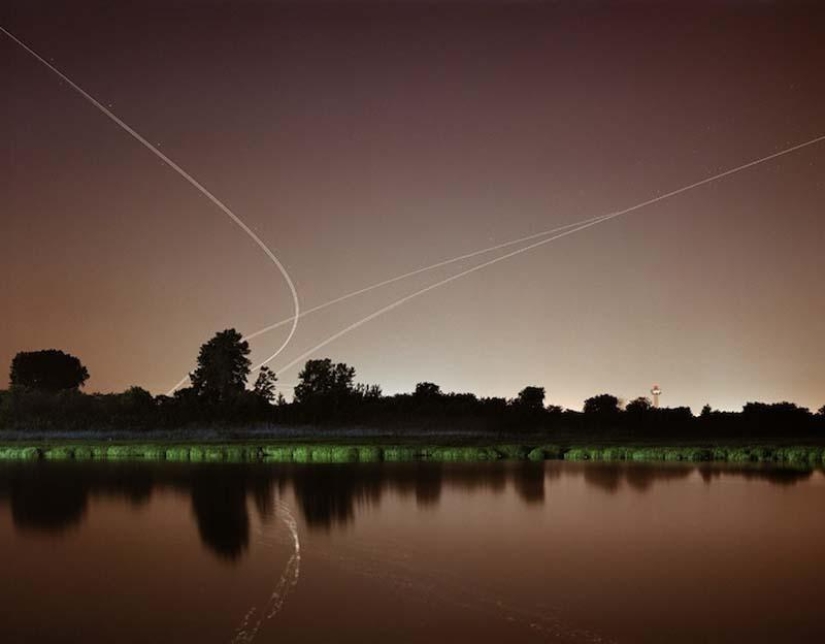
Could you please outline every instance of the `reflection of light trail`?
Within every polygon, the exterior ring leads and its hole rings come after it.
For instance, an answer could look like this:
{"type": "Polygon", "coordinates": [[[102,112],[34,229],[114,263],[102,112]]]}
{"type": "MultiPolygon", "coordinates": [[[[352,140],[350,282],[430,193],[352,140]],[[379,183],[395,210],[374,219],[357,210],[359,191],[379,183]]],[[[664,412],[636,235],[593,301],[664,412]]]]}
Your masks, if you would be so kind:
{"type": "MultiPolygon", "coordinates": [[[[626,208],[595,218],[583,221],[576,227],[485,262],[421,289],[386,306],[339,331],[280,368],[279,373],[289,369],[322,348],[359,327],[417,297],[446,284],[504,260],[521,254],[587,228],[635,211],[726,177],[763,163],[824,141],[825,135],[823,135],[722,172],[626,208]]],[[[272,360],[275,354],[256,367],[256,369],[272,360]]]]}
{"type": "Polygon", "coordinates": [[[232,644],[245,644],[253,641],[257,635],[264,621],[272,618],[282,609],[288,595],[298,582],[300,571],[301,552],[296,520],[286,503],[278,502],[278,508],[282,519],[289,530],[293,541],[293,551],[264,609],[258,614],[256,607],[252,607],[245,616],[232,639],[232,644]],[[259,616],[253,625],[252,621],[257,613],[259,616]]]}
{"type": "Polygon", "coordinates": [[[294,315],[290,332],[275,355],[279,354],[287,345],[295,333],[300,315],[300,309],[297,291],[290,276],[280,261],[262,240],[232,211],[192,176],[117,116],[50,63],[15,36],[0,26],[0,30],[36,59],[61,78],[99,110],[180,175],[229,217],[247,236],[253,240],[279,270],[286,282],[291,292],[293,301],[294,315]]]}

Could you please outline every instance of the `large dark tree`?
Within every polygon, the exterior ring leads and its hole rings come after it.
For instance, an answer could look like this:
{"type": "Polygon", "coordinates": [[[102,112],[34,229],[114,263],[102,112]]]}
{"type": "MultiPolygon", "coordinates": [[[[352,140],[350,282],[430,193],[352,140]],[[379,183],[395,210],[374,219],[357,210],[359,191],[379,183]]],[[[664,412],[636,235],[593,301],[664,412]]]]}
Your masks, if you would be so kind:
{"type": "Polygon", "coordinates": [[[201,346],[197,361],[197,368],[190,376],[194,392],[201,398],[221,402],[236,397],[244,392],[251,364],[248,358],[250,351],[248,342],[244,341],[240,333],[234,329],[228,329],[217,333],[211,340],[201,346]]]}
{"type": "Polygon", "coordinates": [[[626,404],[625,411],[633,415],[642,415],[651,410],[652,407],[651,402],[647,397],[639,397],[626,404]]]}
{"type": "Polygon", "coordinates": [[[333,364],[329,358],[317,360],[308,360],[304,368],[299,374],[299,383],[295,388],[294,394],[296,402],[306,404],[323,401],[339,401],[352,393],[354,388],[355,369],[344,363],[333,364]]]}
{"type": "Polygon", "coordinates": [[[414,392],[415,399],[426,400],[438,399],[443,394],[440,388],[437,384],[430,382],[417,382],[414,392]]]}
{"type": "Polygon", "coordinates": [[[606,417],[617,415],[619,411],[619,399],[615,396],[608,394],[602,394],[586,399],[584,403],[584,414],[606,417]]]}
{"type": "Polygon", "coordinates": [[[536,410],[540,410],[544,408],[545,391],[545,387],[527,386],[518,393],[517,404],[524,409],[536,410]]]}
{"type": "Polygon", "coordinates": [[[63,390],[75,390],[84,385],[89,376],[87,369],[82,364],[78,358],[59,350],[46,350],[30,352],[21,352],[16,355],[11,363],[10,378],[10,385],[52,392],[63,390]]]}
{"type": "Polygon", "coordinates": [[[253,392],[263,401],[267,403],[272,403],[276,397],[275,389],[277,380],[276,374],[266,366],[262,366],[253,387],[253,392]]]}
{"type": "Polygon", "coordinates": [[[783,427],[803,426],[810,420],[811,416],[810,410],[790,402],[768,403],[748,402],[743,407],[741,418],[752,426],[783,427]]]}

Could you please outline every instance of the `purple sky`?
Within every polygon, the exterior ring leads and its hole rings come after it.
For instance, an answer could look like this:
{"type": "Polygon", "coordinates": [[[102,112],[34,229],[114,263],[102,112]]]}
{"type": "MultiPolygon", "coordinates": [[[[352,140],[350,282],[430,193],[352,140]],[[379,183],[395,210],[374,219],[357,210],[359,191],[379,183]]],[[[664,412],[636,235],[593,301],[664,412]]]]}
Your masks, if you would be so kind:
{"type": "MultiPolygon", "coordinates": [[[[825,133],[825,12],[820,3],[699,1],[571,2],[446,1],[320,2],[153,0],[132,3],[7,0],[0,11],[0,24],[40,53],[196,177],[247,222],[288,266],[305,307],[452,256],[621,208],[825,133]]],[[[549,244],[426,294],[331,344],[319,354],[355,365],[360,380],[382,384],[386,393],[409,390],[420,380],[436,381],[443,389],[511,396],[528,383],[547,387],[549,402],[580,409],[583,398],[606,390],[628,400],[661,383],[663,404],[739,408],[746,400],[793,400],[816,409],[825,403],[825,300],[821,283],[825,270],[825,146],[821,144],[549,244]]],[[[282,278],[255,245],[206,199],[12,41],[0,34],[0,305],[0,366],[21,350],[58,347],[80,356],[92,374],[87,390],[120,390],[135,383],[163,393],[191,368],[200,343],[229,326],[247,333],[291,315],[291,299],[282,278]]],[[[396,299],[481,260],[472,260],[387,287],[305,319],[275,369],[338,330],[396,299]]],[[[252,341],[254,357],[263,359],[282,343],[286,327],[252,341]]],[[[279,374],[284,383],[296,382],[297,368],[279,374]]]]}

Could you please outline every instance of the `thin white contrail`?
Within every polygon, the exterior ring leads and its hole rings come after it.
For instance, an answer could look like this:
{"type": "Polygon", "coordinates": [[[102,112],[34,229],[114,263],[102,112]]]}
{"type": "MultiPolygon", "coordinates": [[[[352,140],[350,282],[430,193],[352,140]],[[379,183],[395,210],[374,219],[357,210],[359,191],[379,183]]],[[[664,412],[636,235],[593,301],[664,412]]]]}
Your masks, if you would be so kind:
{"type": "MultiPolygon", "coordinates": [[[[351,292],[311,308],[302,310],[300,317],[304,317],[318,311],[351,298],[431,270],[435,269],[524,242],[581,225],[604,217],[598,216],[584,221],[580,221],[529,235],[455,257],[437,262],[351,292]]],[[[271,324],[245,336],[244,339],[250,340],[291,322],[293,318],[287,318],[278,322],[271,324]]]]}
{"type": "MultiPolygon", "coordinates": [[[[277,373],[281,373],[291,368],[325,346],[374,319],[421,295],[489,266],[542,245],[556,240],[602,222],[603,218],[534,243],[523,248],[515,250],[439,281],[402,298],[382,308],[341,330],[302,354],[279,369],[277,373]]],[[[265,365],[269,359],[256,366],[255,370],[265,365]]]]}
{"type": "MultiPolygon", "coordinates": [[[[67,83],[93,105],[151,152],[163,161],[187,181],[231,219],[247,236],[251,238],[275,265],[283,276],[292,294],[294,315],[290,332],[275,355],[277,355],[286,348],[295,333],[300,315],[300,307],[297,290],[288,272],[281,262],[263,241],[231,210],[191,175],[162,152],[116,115],[49,62],[10,32],[0,25],[0,30],[32,56],[67,83]]],[[[168,393],[173,393],[174,389],[168,393]]]]}
{"type": "MultiPolygon", "coordinates": [[[[603,218],[599,216],[584,221],[580,221],[551,229],[539,232],[445,260],[417,269],[348,293],[311,308],[302,310],[298,317],[302,318],[336,304],[357,296],[428,271],[449,265],[464,260],[564,230],[603,218]]],[[[244,340],[251,340],[268,332],[294,321],[294,316],[269,325],[249,334],[244,336],[244,340]]],[[[186,375],[172,387],[172,392],[183,386],[189,379],[189,375],[186,375]]],[[[261,364],[265,364],[281,353],[280,349],[261,364]]]]}
{"type": "MultiPolygon", "coordinates": [[[[300,355],[279,369],[279,373],[288,370],[325,346],[374,319],[421,295],[490,266],[585,229],[667,199],[763,163],[824,141],[825,135],[815,138],[738,166],[634,205],[591,220],[586,220],[577,227],[487,261],[430,285],[400,299],[382,308],[339,331],[300,355]]],[[[273,358],[269,358],[255,368],[260,368],[273,358]]]]}

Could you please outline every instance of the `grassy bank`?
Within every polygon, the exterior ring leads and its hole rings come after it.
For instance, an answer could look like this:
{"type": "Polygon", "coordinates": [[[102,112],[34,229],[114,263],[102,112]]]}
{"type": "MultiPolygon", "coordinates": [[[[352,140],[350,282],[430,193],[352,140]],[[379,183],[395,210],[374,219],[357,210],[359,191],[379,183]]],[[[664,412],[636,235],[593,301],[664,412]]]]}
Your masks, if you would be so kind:
{"type": "Polygon", "coordinates": [[[813,446],[608,446],[501,444],[462,446],[424,445],[327,444],[313,443],[288,444],[284,443],[210,443],[192,444],[170,443],[43,443],[36,444],[0,444],[0,460],[161,460],[173,462],[264,462],[341,463],[393,461],[466,461],[524,460],[539,461],[554,459],[576,461],[676,461],[697,462],[708,461],[742,463],[747,462],[779,463],[825,467],[825,448],[813,446]]]}

